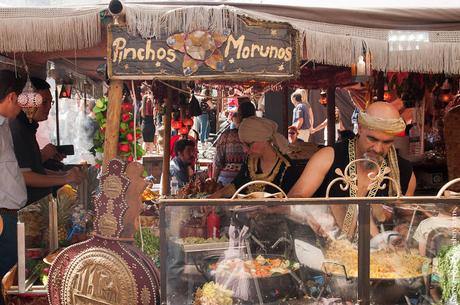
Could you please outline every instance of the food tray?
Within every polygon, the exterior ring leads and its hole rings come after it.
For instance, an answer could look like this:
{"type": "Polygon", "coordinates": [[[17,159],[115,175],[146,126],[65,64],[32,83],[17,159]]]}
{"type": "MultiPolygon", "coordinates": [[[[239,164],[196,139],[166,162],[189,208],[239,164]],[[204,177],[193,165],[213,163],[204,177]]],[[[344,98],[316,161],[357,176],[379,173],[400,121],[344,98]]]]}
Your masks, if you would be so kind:
{"type": "Polygon", "coordinates": [[[229,245],[229,242],[216,242],[214,243],[191,244],[181,244],[183,248],[184,252],[199,252],[217,250],[224,250],[228,249],[229,245]]]}

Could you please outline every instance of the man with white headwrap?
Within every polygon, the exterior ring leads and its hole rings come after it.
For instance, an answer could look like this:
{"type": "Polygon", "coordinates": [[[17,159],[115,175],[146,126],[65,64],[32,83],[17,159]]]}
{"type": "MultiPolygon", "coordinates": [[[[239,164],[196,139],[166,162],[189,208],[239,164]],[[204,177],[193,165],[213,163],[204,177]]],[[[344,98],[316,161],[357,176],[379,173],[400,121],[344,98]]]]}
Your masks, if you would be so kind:
{"type": "MultiPolygon", "coordinates": [[[[393,143],[395,136],[405,130],[405,123],[395,108],[386,102],[375,102],[368,107],[365,112],[361,112],[358,119],[359,127],[358,135],[354,138],[322,149],[313,155],[303,172],[301,177],[290,191],[289,196],[294,198],[317,197],[325,197],[327,188],[330,182],[338,177],[336,171],[338,167],[343,173],[348,163],[356,159],[369,159],[378,163],[380,172],[387,166],[391,171],[389,175],[399,184],[402,194],[411,197],[414,193],[416,182],[410,162],[397,156],[393,143]]],[[[360,162],[350,167],[350,175],[357,175],[357,185],[352,185],[348,190],[342,190],[337,182],[329,192],[329,197],[353,197],[396,196],[396,187],[388,181],[384,181],[391,186],[382,190],[375,187],[367,188],[371,181],[368,175],[377,172],[376,166],[371,163],[360,162]]],[[[342,234],[346,235],[351,239],[355,232],[357,215],[356,205],[342,206],[335,206],[329,207],[342,234]]],[[[392,214],[380,206],[373,206],[373,218],[379,221],[384,221],[392,214]]],[[[378,234],[377,226],[371,226],[371,235],[378,234]]]]}

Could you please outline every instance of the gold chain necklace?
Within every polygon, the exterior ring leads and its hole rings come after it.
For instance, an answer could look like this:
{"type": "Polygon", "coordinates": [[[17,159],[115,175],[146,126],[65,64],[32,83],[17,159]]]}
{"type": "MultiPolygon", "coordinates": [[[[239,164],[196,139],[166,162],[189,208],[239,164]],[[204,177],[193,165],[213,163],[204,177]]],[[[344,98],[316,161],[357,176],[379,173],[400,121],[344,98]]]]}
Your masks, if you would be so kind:
{"type": "MultiPolygon", "coordinates": [[[[259,174],[257,172],[257,163],[259,159],[250,157],[248,159],[248,167],[249,175],[252,181],[255,180],[261,180],[269,182],[273,182],[279,172],[281,166],[284,158],[278,156],[277,160],[273,168],[268,175],[263,173],[259,174]]],[[[248,187],[250,192],[257,192],[264,191],[266,185],[255,184],[248,187]]],[[[286,169],[288,165],[286,162],[286,169]]]]}
{"type": "MultiPolygon", "coordinates": [[[[352,238],[355,232],[351,232],[357,210],[357,206],[354,204],[350,204],[347,209],[343,224],[342,231],[347,237],[352,238]]],[[[353,140],[349,140],[348,148],[349,162],[356,160],[356,139],[351,139],[353,140]]],[[[358,185],[358,179],[350,179],[350,183],[349,188],[350,197],[357,197],[358,185]]],[[[368,191],[367,197],[375,197],[377,193],[381,181],[372,181],[372,188],[368,191]]],[[[349,169],[349,177],[357,177],[356,163],[353,163],[349,169]]],[[[386,160],[384,159],[379,169],[379,173],[383,172],[383,171],[386,166],[386,160]]]]}

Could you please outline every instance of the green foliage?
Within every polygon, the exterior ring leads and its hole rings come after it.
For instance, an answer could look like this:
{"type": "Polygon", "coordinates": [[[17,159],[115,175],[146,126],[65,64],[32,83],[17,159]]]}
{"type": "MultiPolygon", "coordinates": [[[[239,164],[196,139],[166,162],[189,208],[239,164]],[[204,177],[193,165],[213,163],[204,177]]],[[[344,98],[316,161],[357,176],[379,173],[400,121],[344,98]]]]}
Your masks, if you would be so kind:
{"type": "MultiPolygon", "coordinates": [[[[143,252],[151,258],[158,267],[160,266],[160,239],[153,234],[151,229],[149,228],[142,228],[142,234],[144,246],[143,252]]],[[[135,241],[136,245],[140,250],[142,245],[141,240],[140,231],[137,231],[135,235],[135,241]]]]}
{"type": "Polygon", "coordinates": [[[453,296],[457,302],[460,302],[460,243],[446,248],[441,251],[439,257],[439,262],[438,266],[440,275],[440,285],[442,289],[442,298],[444,302],[448,302],[453,296]]]}
{"type": "MultiPolygon", "coordinates": [[[[118,155],[129,161],[134,160],[134,150],[139,160],[144,155],[144,151],[139,143],[139,139],[141,136],[141,129],[139,128],[134,129],[134,118],[131,112],[128,111],[133,108],[125,103],[122,106],[122,115],[120,119],[119,130],[119,139],[118,143],[123,144],[129,144],[129,152],[123,152],[118,149],[118,155]],[[123,115],[130,118],[127,121],[123,122],[123,115]],[[136,132],[136,143],[134,143],[134,132],[136,132]],[[131,141],[127,140],[130,133],[131,141]]],[[[96,115],[96,121],[98,122],[99,128],[95,134],[93,140],[93,146],[91,150],[93,154],[99,153],[103,154],[104,150],[105,134],[105,130],[107,122],[107,117],[108,97],[102,97],[96,101],[93,111],[96,115]]],[[[96,164],[102,164],[102,160],[96,158],[96,164]]]]}

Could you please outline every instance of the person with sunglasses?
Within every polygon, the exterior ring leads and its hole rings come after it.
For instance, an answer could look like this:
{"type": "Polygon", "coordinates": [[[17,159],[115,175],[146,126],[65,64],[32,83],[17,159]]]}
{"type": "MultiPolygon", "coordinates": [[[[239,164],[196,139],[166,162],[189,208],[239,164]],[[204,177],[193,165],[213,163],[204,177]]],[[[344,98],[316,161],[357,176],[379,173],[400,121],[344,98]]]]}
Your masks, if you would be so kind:
{"type": "Polygon", "coordinates": [[[304,143],[306,142],[299,138],[298,137],[299,133],[297,127],[296,127],[292,125],[288,127],[288,140],[290,144],[295,145],[300,143],[304,143]]]}

